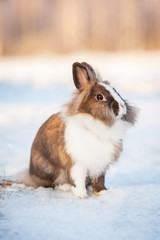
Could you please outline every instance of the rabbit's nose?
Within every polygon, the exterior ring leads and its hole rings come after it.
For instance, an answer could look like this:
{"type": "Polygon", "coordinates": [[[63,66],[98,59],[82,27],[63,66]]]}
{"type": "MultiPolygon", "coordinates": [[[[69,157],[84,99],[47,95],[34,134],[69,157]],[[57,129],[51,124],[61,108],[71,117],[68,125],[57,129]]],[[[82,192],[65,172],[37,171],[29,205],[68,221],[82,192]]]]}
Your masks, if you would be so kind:
{"type": "Polygon", "coordinates": [[[122,104],[119,105],[123,108],[124,108],[124,105],[122,104]]]}

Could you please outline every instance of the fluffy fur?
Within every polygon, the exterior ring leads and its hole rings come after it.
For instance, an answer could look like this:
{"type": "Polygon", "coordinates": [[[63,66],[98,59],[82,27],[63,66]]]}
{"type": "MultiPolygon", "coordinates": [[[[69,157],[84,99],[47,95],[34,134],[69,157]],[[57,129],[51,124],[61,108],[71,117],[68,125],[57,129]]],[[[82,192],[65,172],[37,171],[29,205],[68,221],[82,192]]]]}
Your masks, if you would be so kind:
{"type": "Polygon", "coordinates": [[[74,195],[81,198],[86,198],[87,194],[86,187],[91,184],[96,195],[99,195],[107,190],[104,184],[105,173],[109,166],[111,164],[117,160],[122,149],[122,142],[127,126],[135,123],[137,109],[129,105],[107,81],[102,81],[97,77],[93,68],[88,63],[73,63],[73,77],[74,83],[77,89],[72,100],[64,106],[61,112],[53,115],[41,126],[34,140],[31,151],[30,167],[25,181],[23,176],[23,182],[36,186],[51,186],[55,189],[67,191],[71,189],[74,195]]]}

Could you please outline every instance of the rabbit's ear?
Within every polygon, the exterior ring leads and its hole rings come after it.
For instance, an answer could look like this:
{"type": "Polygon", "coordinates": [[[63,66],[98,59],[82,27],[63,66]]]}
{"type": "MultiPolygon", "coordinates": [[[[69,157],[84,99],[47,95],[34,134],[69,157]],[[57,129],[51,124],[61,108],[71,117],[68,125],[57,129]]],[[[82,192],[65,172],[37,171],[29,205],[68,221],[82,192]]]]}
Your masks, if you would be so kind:
{"type": "Polygon", "coordinates": [[[75,62],[72,67],[73,75],[73,77],[74,83],[77,89],[79,89],[86,86],[87,84],[91,82],[93,77],[92,78],[93,73],[88,66],[91,66],[85,63],[79,64],[81,63],[75,62]]]}
{"type": "Polygon", "coordinates": [[[87,70],[88,68],[95,77],[96,75],[96,74],[92,66],[85,62],[80,63],[82,64],[82,65],[87,67],[87,70]]]}

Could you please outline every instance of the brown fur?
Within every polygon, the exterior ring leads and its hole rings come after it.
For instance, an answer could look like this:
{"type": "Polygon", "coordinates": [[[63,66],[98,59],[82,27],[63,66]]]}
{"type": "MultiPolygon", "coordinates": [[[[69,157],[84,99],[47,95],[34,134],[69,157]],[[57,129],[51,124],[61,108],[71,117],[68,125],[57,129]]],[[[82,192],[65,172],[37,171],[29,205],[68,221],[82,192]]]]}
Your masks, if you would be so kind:
{"type": "Polygon", "coordinates": [[[107,125],[110,126],[114,123],[115,117],[117,115],[117,111],[119,110],[117,102],[116,102],[110,94],[104,87],[99,85],[96,83],[91,83],[80,93],[77,91],[74,96],[74,97],[70,103],[66,105],[67,111],[67,116],[71,116],[76,114],[79,113],[86,113],[90,114],[96,119],[100,120],[107,125]],[[102,101],[97,101],[95,97],[98,93],[102,93],[106,98],[108,102],[102,101]]]}
{"type": "Polygon", "coordinates": [[[99,178],[94,181],[92,185],[93,186],[93,190],[96,195],[98,195],[98,193],[104,190],[107,190],[105,186],[104,185],[105,178],[105,174],[102,174],[99,178]]]}
{"type": "Polygon", "coordinates": [[[73,77],[74,82],[77,89],[82,90],[89,84],[87,83],[94,83],[98,81],[94,70],[88,63],[84,62],[80,64],[81,63],[75,62],[77,63],[74,63],[72,67],[73,77]]]}
{"type": "MultiPolygon", "coordinates": [[[[64,138],[65,122],[63,119],[80,113],[90,114],[94,119],[98,119],[108,126],[112,126],[113,125],[119,110],[119,105],[110,94],[110,93],[106,88],[99,84],[99,80],[95,73],[94,69],[87,63],[83,62],[82,64],[78,63],[73,63],[73,78],[75,85],[78,89],[75,93],[72,101],[65,105],[63,112],[52,115],[40,128],[34,140],[31,151],[29,174],[31,179],[35,186],[50,186],[54,187],[59,184],[68,183],[74,185],[73,181],[70,177],[70,171],[73,165],[73,161],[66,151],[64,138]],[[104,96],[104,100],[100,101],[96,98],[98,94],[102,94],[104,96]]],[[[121,119],[132,124],[136,121],[136,109],[126,102],[127,110],[127,114],[121,119]]],[[[95,178],[92,183],[95,194],[106,189],[104,185],[104,178],[105,172],[95,180],[95,178]]],[[[122,149],[122,141],[120,141],[115,145],[112,162],[117,160],[122,149]]],[[[86,186],[92,182],[89,175],[86,179],[86,186]]],[[[104,81],[103,84],[109,84],[109,81],[104,81]]]]}
{"type": "Polygon", "coordinates": [[[64,124],[61,118],[59,113],[54,115],[53,115],[42,125],[37,134],[33,143],[31,151],[30,168],[30,173],[33,180],[33,176],[35,176],[41,179],[46,181],[46,186],[51,185],[61,176],[61,184],[69,181],[69,173],[68,173],[72,165],[72,162],[70,158],[67,154],[65,150],[65,145],[63,137],[64,135],[64,124]]]}

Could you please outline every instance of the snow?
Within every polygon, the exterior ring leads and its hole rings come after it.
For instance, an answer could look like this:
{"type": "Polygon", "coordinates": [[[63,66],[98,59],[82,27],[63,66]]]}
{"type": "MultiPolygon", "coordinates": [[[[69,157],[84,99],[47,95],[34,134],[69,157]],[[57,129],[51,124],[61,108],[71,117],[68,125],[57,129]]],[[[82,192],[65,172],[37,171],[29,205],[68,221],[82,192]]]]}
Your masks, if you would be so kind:
{"type": "Polygon", "coordinates": [[[51,114],[59,110],[61,105],[68,100],[74,88],[72,83],[71,66],[74,61],[85,61],[96,67],[104,78],[110,80],[123,97],[136,104],[140,109],[139,119],[135,127],[130,129],[124,143],[124,150],[118,162],[110,168],[106,175],[106,181],[107,193],[98,197],[89,192],[88,199],[77,199],[69,192],[54,191],[50,188],[41,187],[36,189],[19,184],[14,184],[0,193],[0,239],[7,240],[53,239],[64,240],[89,239],[96,240],[111,239],[158,240],[160,236],[160,120],[160,67],[160,52],[138,54],[128,53],[112,54],[98,53],[74,54],[67,56],[46,56],[22,58],[12,58],[0,59],[0,173],[0,177],[13,178],[20,171],[28,167],[31,144],[39,127],[51,114]]]}

